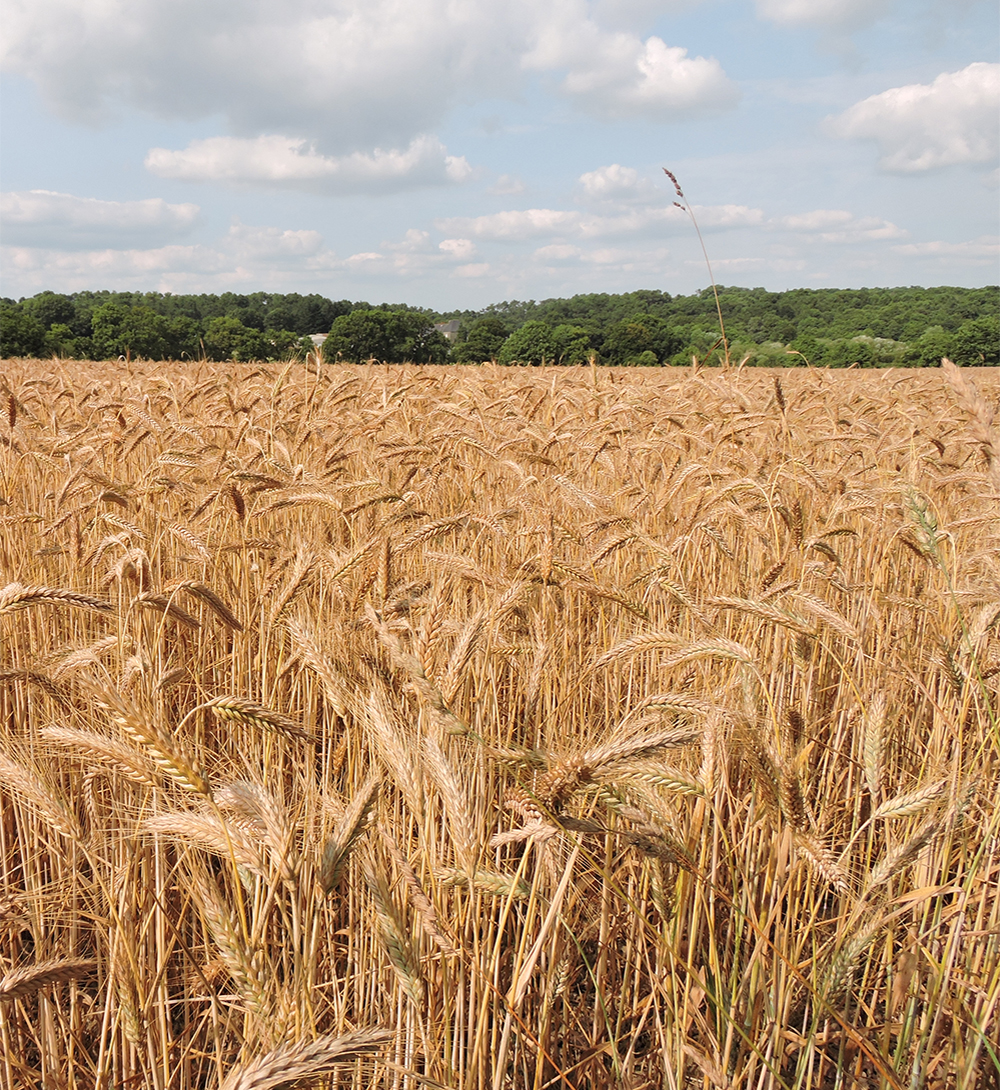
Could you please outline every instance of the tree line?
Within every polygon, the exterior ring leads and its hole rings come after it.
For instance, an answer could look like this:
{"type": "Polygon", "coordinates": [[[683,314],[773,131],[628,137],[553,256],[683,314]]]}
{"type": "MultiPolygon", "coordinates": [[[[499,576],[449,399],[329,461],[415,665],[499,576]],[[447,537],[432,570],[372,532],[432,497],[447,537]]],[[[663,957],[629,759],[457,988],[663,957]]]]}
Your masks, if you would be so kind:
{"type": "Polygon", "coordinates": [[[328,299],[318,294],[234,293],[190,295],[117,292],[41,293],[29,298],[0,300],[0,354],[6,357],[118,358],[253,360],[301,358],[315,349],[311,334],[327,334],[321,354],[329,362],[512,363],[530,364],[685,365],[694,357],[709,365],[719,360],[727,347],[732,361],[762,366],[934,366],[946,355],[963,365],[1000,365],[1000,287],[979,288],[797,289],[781,292],[732,287],[717,289],[728,342],[722,343],[715,299],[710,289],[679,297],[655,289],[621,294],[594,293],[541,301],[507,301],[476,310],[441,312],[404,305],[328,299]],[[449,340],[437,326],[457,321],[457,333],[449,340]]]}

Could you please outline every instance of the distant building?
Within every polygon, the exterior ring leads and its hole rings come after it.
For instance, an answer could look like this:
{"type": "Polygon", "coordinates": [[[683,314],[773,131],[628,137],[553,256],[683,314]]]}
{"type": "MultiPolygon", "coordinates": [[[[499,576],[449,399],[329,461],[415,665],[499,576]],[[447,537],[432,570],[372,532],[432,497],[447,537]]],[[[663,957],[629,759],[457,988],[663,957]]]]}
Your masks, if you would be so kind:
{"type": "Polygon", "coordinates": [[[434,328],[444,336],[448,341],[456,341],[460,326],[460,320],[455,319],[447,322],[440,323],[436,323],[434,328]]]}

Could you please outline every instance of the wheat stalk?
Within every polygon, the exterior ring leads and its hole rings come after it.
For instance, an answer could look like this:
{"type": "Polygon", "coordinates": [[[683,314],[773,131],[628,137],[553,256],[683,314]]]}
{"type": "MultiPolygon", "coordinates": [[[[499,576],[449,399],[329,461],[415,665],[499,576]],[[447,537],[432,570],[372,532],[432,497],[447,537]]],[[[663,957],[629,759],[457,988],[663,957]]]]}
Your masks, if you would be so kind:
{"type": "Polygon", "coordinates": [[[171,594],[179,590],[183,591],[206,604],[226,627],[233,631],[243,631],[243,626],[230,608],[215,591],[205,584],[196,581],[184,580],[165,586],[165,591],[171,594]]]}
{"type": "Polygon", "coordinates": [[[987,460],[989,475],[995,490],[1000,492],[1000,440],[994,427],[994,410],[980,394],[974,383],[965,376],[961,369],[949,359],[945,358],[941,362],[942,372],[959,405],[971,418],[969,426],[970,434],[979,444],[987,460]]]}
{"type": "Polygon", "coordinates": [[[323,847],[319,868],[319,881],[324,894],[329,895],[338,885],[345,871],[351,853],[366,829],[380,789],[379,779],[373,776],[357,792],[323,847]]]}
{"type": "Polygon", "coordinates": [[[39,814],[48,826],[68,840],[82,842],[83,834],[76,817],[40,778],[23,765],[0,752],[0,781],[10,790],[18,795],[39,814]]]}

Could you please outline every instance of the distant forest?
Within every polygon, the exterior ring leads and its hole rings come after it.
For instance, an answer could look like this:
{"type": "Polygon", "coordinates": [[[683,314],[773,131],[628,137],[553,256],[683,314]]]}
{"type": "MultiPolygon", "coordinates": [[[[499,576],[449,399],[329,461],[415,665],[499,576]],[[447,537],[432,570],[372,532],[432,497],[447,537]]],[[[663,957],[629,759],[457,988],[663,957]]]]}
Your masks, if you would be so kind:
{"type": "MultiPolygon", "coordinates": [[[[534,364],[687,365],[694,356],[707,365],[718,363],[723,353],[715,299],[710,289],[682,297],[648,289],[624,294],[588,294],[536,302],[507,301],[478,310],[439,312],[403,305],[331,300],[317,294],[236,293],[189,295],[117,292],[42,293],[22,300],[0,299],[0,353],[3,357],[126,358],[240,360],[293,359],[316,349],[309,335],[326,334],[322,355],[329,362],[485,362],[534,364]],[[447,338],[438,325],[458,322],[447,338]]],[[[945,355],[966,366],[1000,366],[1000,287],[977,288],[799,289],[781,292],[732,287],[718,288],[731,360],[753,366],[936,366],[945,355]]]]}

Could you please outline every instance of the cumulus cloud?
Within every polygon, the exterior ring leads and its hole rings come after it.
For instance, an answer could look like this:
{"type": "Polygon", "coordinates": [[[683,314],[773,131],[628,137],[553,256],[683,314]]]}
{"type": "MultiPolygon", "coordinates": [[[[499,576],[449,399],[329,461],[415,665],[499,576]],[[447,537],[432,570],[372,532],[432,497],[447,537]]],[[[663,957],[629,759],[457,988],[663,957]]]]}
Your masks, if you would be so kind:
{"type": "Polygon", "coordinates": [[[423,186],[458,183],[467,179],[473,171],[465,158],[448,155],[445,146],[435,137],[424,135],[414,138],[405,150],[376,150],[369,153],[356,152],[340,157],[321,155],[311,141],[279,135],[263,135],[255,138],[215,137],[193,141],[183,150],[152,148],[144,160],[147,170],[161,177],[176,180],[299,188],[335,194],[382,193],[423,186]]]}
{"type": "Polygon", "coordinates": [[[845,32],[853,31],[873,24],[890,10],[892,0],[757,0],[756,9],[760,17],[780,25],[817,27],[826,30],[845,32]]]}
{"type": "Polygon", "coordinates": [[[319,232],[312,230],[283,230],[279,228],[250,226],[237,223],[230,228],[223,247],[229,249],[240,260],[286,261],[315,256],[323,250],[323,240],[319,232]]]}
{"type": "MultiPolygon", "coordinates": [[[[593,239],[641,234],[660,235],[690,231],[690,221],[684,211],[671,204],[664,207],[642,208],[605,215],[566,210],[538,208],[506,211],[474,217],[446,218],[435,222],[439,230],[489,241],[522,241],[549,237],[559,239],[593,239]]],[[[761,210],[738,205],[694,206],[701,229],[724,229],[761,225],[764,221],[764,214],[761,210]]]]}
{"type": "Polygon", "coordinates": [[[457,278],[462,279],[481,279],[490,276],[494,271],[492,267],[489,263],[472,263],[459,266],[454,270],[452,275],[457,278]]]}
{"type": "Polygon", "coordinates": [[[17,282],[19,295],[46,289],[69,291],[89,289],[103,285],[124,289],[172,291],[224,290],[259,283],[264,276],[272,284],[319,280],[338,266],[334,253],[325,247],[321,235],[315,231],[250,225],[234,222],[223,237],[206,244],[175,244],[145,248],[102,248],[71,250],[60,244],[50,247],[11,245],[6,233],[2,256],[7,282],[17,282]]]}
{"type": "Polygon", "coordinates": [[[402,239],[397,242],[382,242],[382,249],[402,253],[424,253],[433,252],[434,247],[430,239],[430,232],[420,229],[413,228],[406,231],[402,239]]]}
{"type": "Polygon", "coordinates": [[[577,3],[555,4],[537,28],[533,48],[522,58],[524,68],[548,72],[567,71],[559,89],[585,111],[608,120],[641,117],[661,121],[732,107],[740,98],[738,89],[727,77],[715,58],[689,57],[686,48],[668,45],[657,35],[644,39],[627,31],[608,32],[592,19],[582,18],[577,3]]]}
{"type": "Polygon", "coordinates": [[[833,134],[841,138],[874,140],[882,153],[879,165],[884,171],[915,173],[957,164],[980,164],[995,161],[999,149],[997,115],[1000,110],[1000,64],[976,62],[957,72],[940,74],[931,84],[914,84],[890,89],[857,103],[828,123],[833,134]]]}
{"type": "Polygon", "coordinates": [[[579,188],[583,200],[589,203],[672,203],[673,197],[667,195],[667,191],[656,187],[648,178],[641,176],[637,170],[616,163],[601,167],[593,171],[582,174],[579,179],[579,188]]]}
{"type": "Polygon", "coordinates": [[[636,243],[631,245],[596,247],[590,248],[565,244],[552,244],[535,249],[530,256],[531,265],[554,274],[568,275],[575,271],[589,279],[625,274],[637,276],[655,276],[658,280],[662,278],[669,263],[677,266],[677,256],[667,247],[636,243]]]}
{"type": "Polygon", "coordinates": [[[185,235],[195,226],[200,208],[194,204],[170,204],[159,198],[123,202],[102,200],[43,190],[20,191],[0,194],[0,219],[5,244],[32,247],[58,247],[64,249],[95,248],[126,249],[140,245],[149,246],[185,235]]]}
{"type": "Polygon", "coordinates": [[[460,217],[439,219],[435,225],[441,231],[471,236],[492,241],[519,241],[534,238],[573,233],[578,231],[583,218],[579,212],[550,209],[527,209],[506,211],[474,217],[460,217]]]}
{"type": "Polygon", "coordinates": [[[42,290],[73,291],[104,285],[127,289],[181,292],[234,290],[264,282],[276,289],[331,292],[333,282],[344,295],[359,293],[356,281],[392,283],[404,280],[481,278],[491,274],[490,264],[476,261],[478,250],[472,239],[457,237],[436,240],[427,229],[411,228],[396,240],[384,241],[376,251],[360,251],[340,256],[327,246],[318,231],[243,224],[236,221],[220,239],[192,245],[175,244],[149,248],[72,250],[56,245],[51,248],[5,245],[1,252],[7,290],[26,295],[42,290]]]}
{"type": "Polygon", "coordinates": [[[578,100],[582,107],[597,115],[610,119],[644,116],[654,120],[665,121],[677,116],[726,108],[735,105],[740,96],[737,87],[726,78],[719,62],[713,58],[688,57],[686,48],[668,46],[661,38],[652,37],[644,42],[628,40],[618,49],[613,42],[598,62],[571,71],[563,83],[563,89],[578,100]]]}
{"type": "Polygon", "coordinates": [[[533,257],[547,263],[577,260],[584,254],[581,248],[574,245],[557,243],[538,248],[533,253],[533,257]]]}
{"type": "Polygon", "coordinates": [[[476,247],[471,239],[459,238],[441,240],[437,248],[448,257],[456,261],[467,262],[478,253],[476,247]]]}
{"type": "Polygon", "coordinates": [[[806,213],[789,215],[772,219],[767,226],[774,230],[784,230],[804,237],[808,242],[850,243],[901,238],[906,236],[907,232],[891,222],[878,217],[857,217],[847,210],[814,210],[806,213]]]}
{"type": "MultiPolygon", "coordinates": [[[[517,93],[527,71],[553,74],[581,108],[605,117],[644,116],[663,118],[731,104],[736,94],[716,60],[688,56],[683,48],[601,23],[602,13],[587,0],[558,0],[542,5],[526,0],[497,4],[491,0],[285,0],[280,6],[249,0],[151,0],[130,4],[73,0],[6,0],[3,67],[35,81],[52,107],[70,119],[96,121],[122,105],[185,120],[221,115],[233,135],[251,139],[267,133],[289,133],[316,143],[317,156],[340,156],[373,148],[406,148],[416,136],[433,130],[455,104],[517,93]]],[[[632,0],[635,8],[655,10],[651,0],[632,0]]]]}
{"type": "Polygon", "coordinates": [[[909,257],[933,258],[950,262],[956,260],[978,264],[994,264],[1000,255],[1000,236],[984,235],[978,238],[957,243],[941,241],[934,241],[906,244],[893,247],[894,252],[909,257]]]}
{"type": "Polygon", "coordinates": [[[497,179],[495,183],[486,190],[490,195],[499,196],[508,196],[517,195],[525,191],[525,186],[522,180],[518,176],[510,174],[501,174],[497,179]]]}

